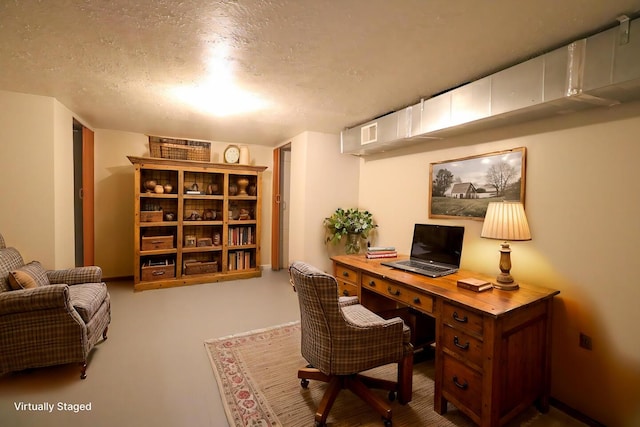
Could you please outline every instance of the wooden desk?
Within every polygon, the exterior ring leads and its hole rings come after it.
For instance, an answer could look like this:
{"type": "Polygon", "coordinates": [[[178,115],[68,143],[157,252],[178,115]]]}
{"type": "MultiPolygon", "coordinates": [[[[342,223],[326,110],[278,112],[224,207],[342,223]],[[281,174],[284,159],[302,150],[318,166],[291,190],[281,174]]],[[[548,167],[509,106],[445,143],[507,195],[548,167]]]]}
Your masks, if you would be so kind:
{"type": "Polygon", "coordinates": [[[376,312],[404,306],[409,306],[436,319],[436,342],[434,408],[440,415],[446,413],[448,400],[482,427],[500,426],[536,402],[540,411],[547,412],[549,408],[550,376],[550,333],[553,297],[560,291],[521,284],[520,289],[513,291],[491,290],[479,293],[458,288],[456,280],[466,277],[492,279],[482,275],[462,270],[455,274],[435,279],[382,266],[379,259],[369,260],[363,255],[342,255],[332,257],[334,274],[344,295],[358,295],[362,304],[376,312]]]}

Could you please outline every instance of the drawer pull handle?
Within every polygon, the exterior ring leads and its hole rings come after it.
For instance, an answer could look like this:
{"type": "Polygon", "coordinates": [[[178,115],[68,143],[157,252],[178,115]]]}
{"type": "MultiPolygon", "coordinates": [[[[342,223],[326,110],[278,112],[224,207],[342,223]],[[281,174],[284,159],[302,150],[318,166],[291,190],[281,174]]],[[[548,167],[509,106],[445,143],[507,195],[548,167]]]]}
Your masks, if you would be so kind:
{"type": "Polygon", "coordinates": [[[343,295],[345,296],[349,296],[349,294],[348,290],[344,289],[346,290],[343,290],[343,295]]]}
{"type": "Polygon", "coordinates": [[[154,276],[160,276],[165,274],[165,271],[155,271],[151,274],[154,276]]]}
{"type": "Polygon", "coordinates": [[[391,286],[388,286],[388,291],[391,295],[398,296],[400,295],[400,290],[395,290],[397,291],[393,292],[391,286]]]}
{"type": "Polygon", "coordinates": [[[463,382],[465,383],[459,383],[458,378],[459,377],[455,376],[453,378],[453,383],[459,388],[463,390],[469,389],[468,388],[468,382],[466,381],[463,382]]]}
{"type": "Polygon", "coordinates": [[[376,286],[376,282],[374,280],[370,280],[369,282],[369,286],[374,287],[376,286]]]}
{"type": "Polygon", "coordinates": [[[349,277],[349,273],[347,271],[343,271],[342,275],[345,277],[349,277]]]}
{"type": "Polygon", "coordinates": [[[453,315],[453,319],[457,321],[462,323],[466,323],[468,322],[468,318],[466,315],[463,317],[459,317],[458,313],[456,312],[454,312],[453,315]]]}
{"type": "Polygon", "coordinates": [[[470,344],[467,340],[466,344],[463,345],[459,343],[459,339],[458,336],[454,336],[454,345],[463,350],[468,350],[470,345],[470,344]]]}
{"type": "Polygon", "coordinates": [[[414,303],[416,304],[420,304],[421,302],[420,298],[419,297],[415,297],[413,300],[414,303]]]}

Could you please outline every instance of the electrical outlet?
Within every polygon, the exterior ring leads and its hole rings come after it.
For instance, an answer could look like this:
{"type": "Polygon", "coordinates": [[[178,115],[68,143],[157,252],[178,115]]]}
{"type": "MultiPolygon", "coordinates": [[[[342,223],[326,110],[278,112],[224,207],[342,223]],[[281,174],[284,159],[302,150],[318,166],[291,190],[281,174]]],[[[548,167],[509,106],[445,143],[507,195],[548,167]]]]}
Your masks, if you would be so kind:
{"type": "Polygon", "coordinates": [[[579,346],[583,348],[588,350],[592,350],[592,338],[584,333],[580,333],[579,338],[579,346]]]}

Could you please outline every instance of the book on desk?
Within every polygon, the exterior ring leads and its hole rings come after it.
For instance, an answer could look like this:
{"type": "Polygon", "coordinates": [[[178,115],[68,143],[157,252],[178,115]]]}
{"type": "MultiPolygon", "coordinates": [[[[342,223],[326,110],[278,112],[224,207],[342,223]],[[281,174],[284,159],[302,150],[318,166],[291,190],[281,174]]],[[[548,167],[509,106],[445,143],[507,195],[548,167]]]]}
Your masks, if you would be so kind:
{"type": "Polygon", "coordinates": [[[366,258],[368,259],[391,258],[396,258],[398,254],[394,246],[380,246],[376,247],[367,247],[366,258]]]}
{"type": "Polygon", "coordinates": [[[458,280],[457,281],[457,286],[460,288],[469,290],[479,292],[485,291],[493,288],[493,284],[485,280],[473,278],[463,278],[458,280]]]}

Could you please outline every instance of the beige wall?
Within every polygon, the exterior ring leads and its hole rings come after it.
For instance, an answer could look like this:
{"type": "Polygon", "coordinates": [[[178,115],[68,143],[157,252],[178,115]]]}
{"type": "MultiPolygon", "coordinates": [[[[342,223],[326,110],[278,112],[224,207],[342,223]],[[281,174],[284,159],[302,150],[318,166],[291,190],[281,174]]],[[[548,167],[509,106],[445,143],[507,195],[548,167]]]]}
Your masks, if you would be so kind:
{"type": "Polygon", "coordinates": [[[408,253],[413,223],[428,222],[466,226],[462,267],[490,274],[498,273],[499,242],[480,238],[482,222],[470,220],[432,220],[428,219],[429,163],[523,146],[527,147],[526,210],[534,240],[512,243],[513,273],[517,280],[559,289],[561,293],[556,300],[553,327],[552,396],[607,425],[640,425],[638,399],[629,396],[640,396],[640,341],[636,338],[639,321],[640,286],[634,266],[639,257],[638,243],[640,239],[640,196],[634,185],[640,181],[640,143],[640,102],[607,110],[598,110],[424,144],[418,147],[362,159],[360,178],[360,204],[372,210],[379,225],[379,244],[396,246],[401,252],[408,253]],[[587,351],[578,347],[579,331],[593,337],[593,351],[587,351]]]}
{"type": "MultiPolygon", "coordinates": [[[[133,199],[133,178],[134,168],[126,156],[149,156],[148,138],[146,135],[112,130],[96,129],[95,134],[95,197],[96,211],[95,215],[96,227],[96,263],[102,267],[105,277],[124,277],[133,275],[133,199]]],[[[263,197],[262,210],[263,226],[261,236],[261,264],[270,265],[271,213],[270,204],[272,188],[272,147],[250,145],[251,164],[269,167],[263,174],[263,197]]],[[[223,142],[212,142],[212,161],[221,162],[223,152],[228,144],[223,142]]]]}
{"type": "Polygon", "coordinates": [[[291,139],[291,180],[289,262],[296,260],[305,261],[327,271],[331,271],[331,266],[324,240],[325,233],[322,223],[324,218],[331,215],[337,207],[357,207],[359,159],[349,156],[340,155],[340,141],[338,135],[310,132],[305,132],[291,139]]]}
{"type": "Polygon", "coordinates": [[[96,129],[94,137],[95,163],[94,169],[95,201],[95,261],[103,270],[104,277],[125,277],[133,275],[133,249],[134,217],[133,203],[134,199],[133,186],[133,167],[126,156],[141,156],[149,154],[147,137],[142,134],[100,129],[96,129]]]}
{"type": "Polygon", "coordinates": [[[72,114],[53,98],[0,91],[0,195],[2,199],[0,213],[0,232],[4,235],[8,245],[19,249],[25,261],[38,260],[47,268],[64,268],[73,266],[73,168],[69,166],[72,155],[72,114]]]}

